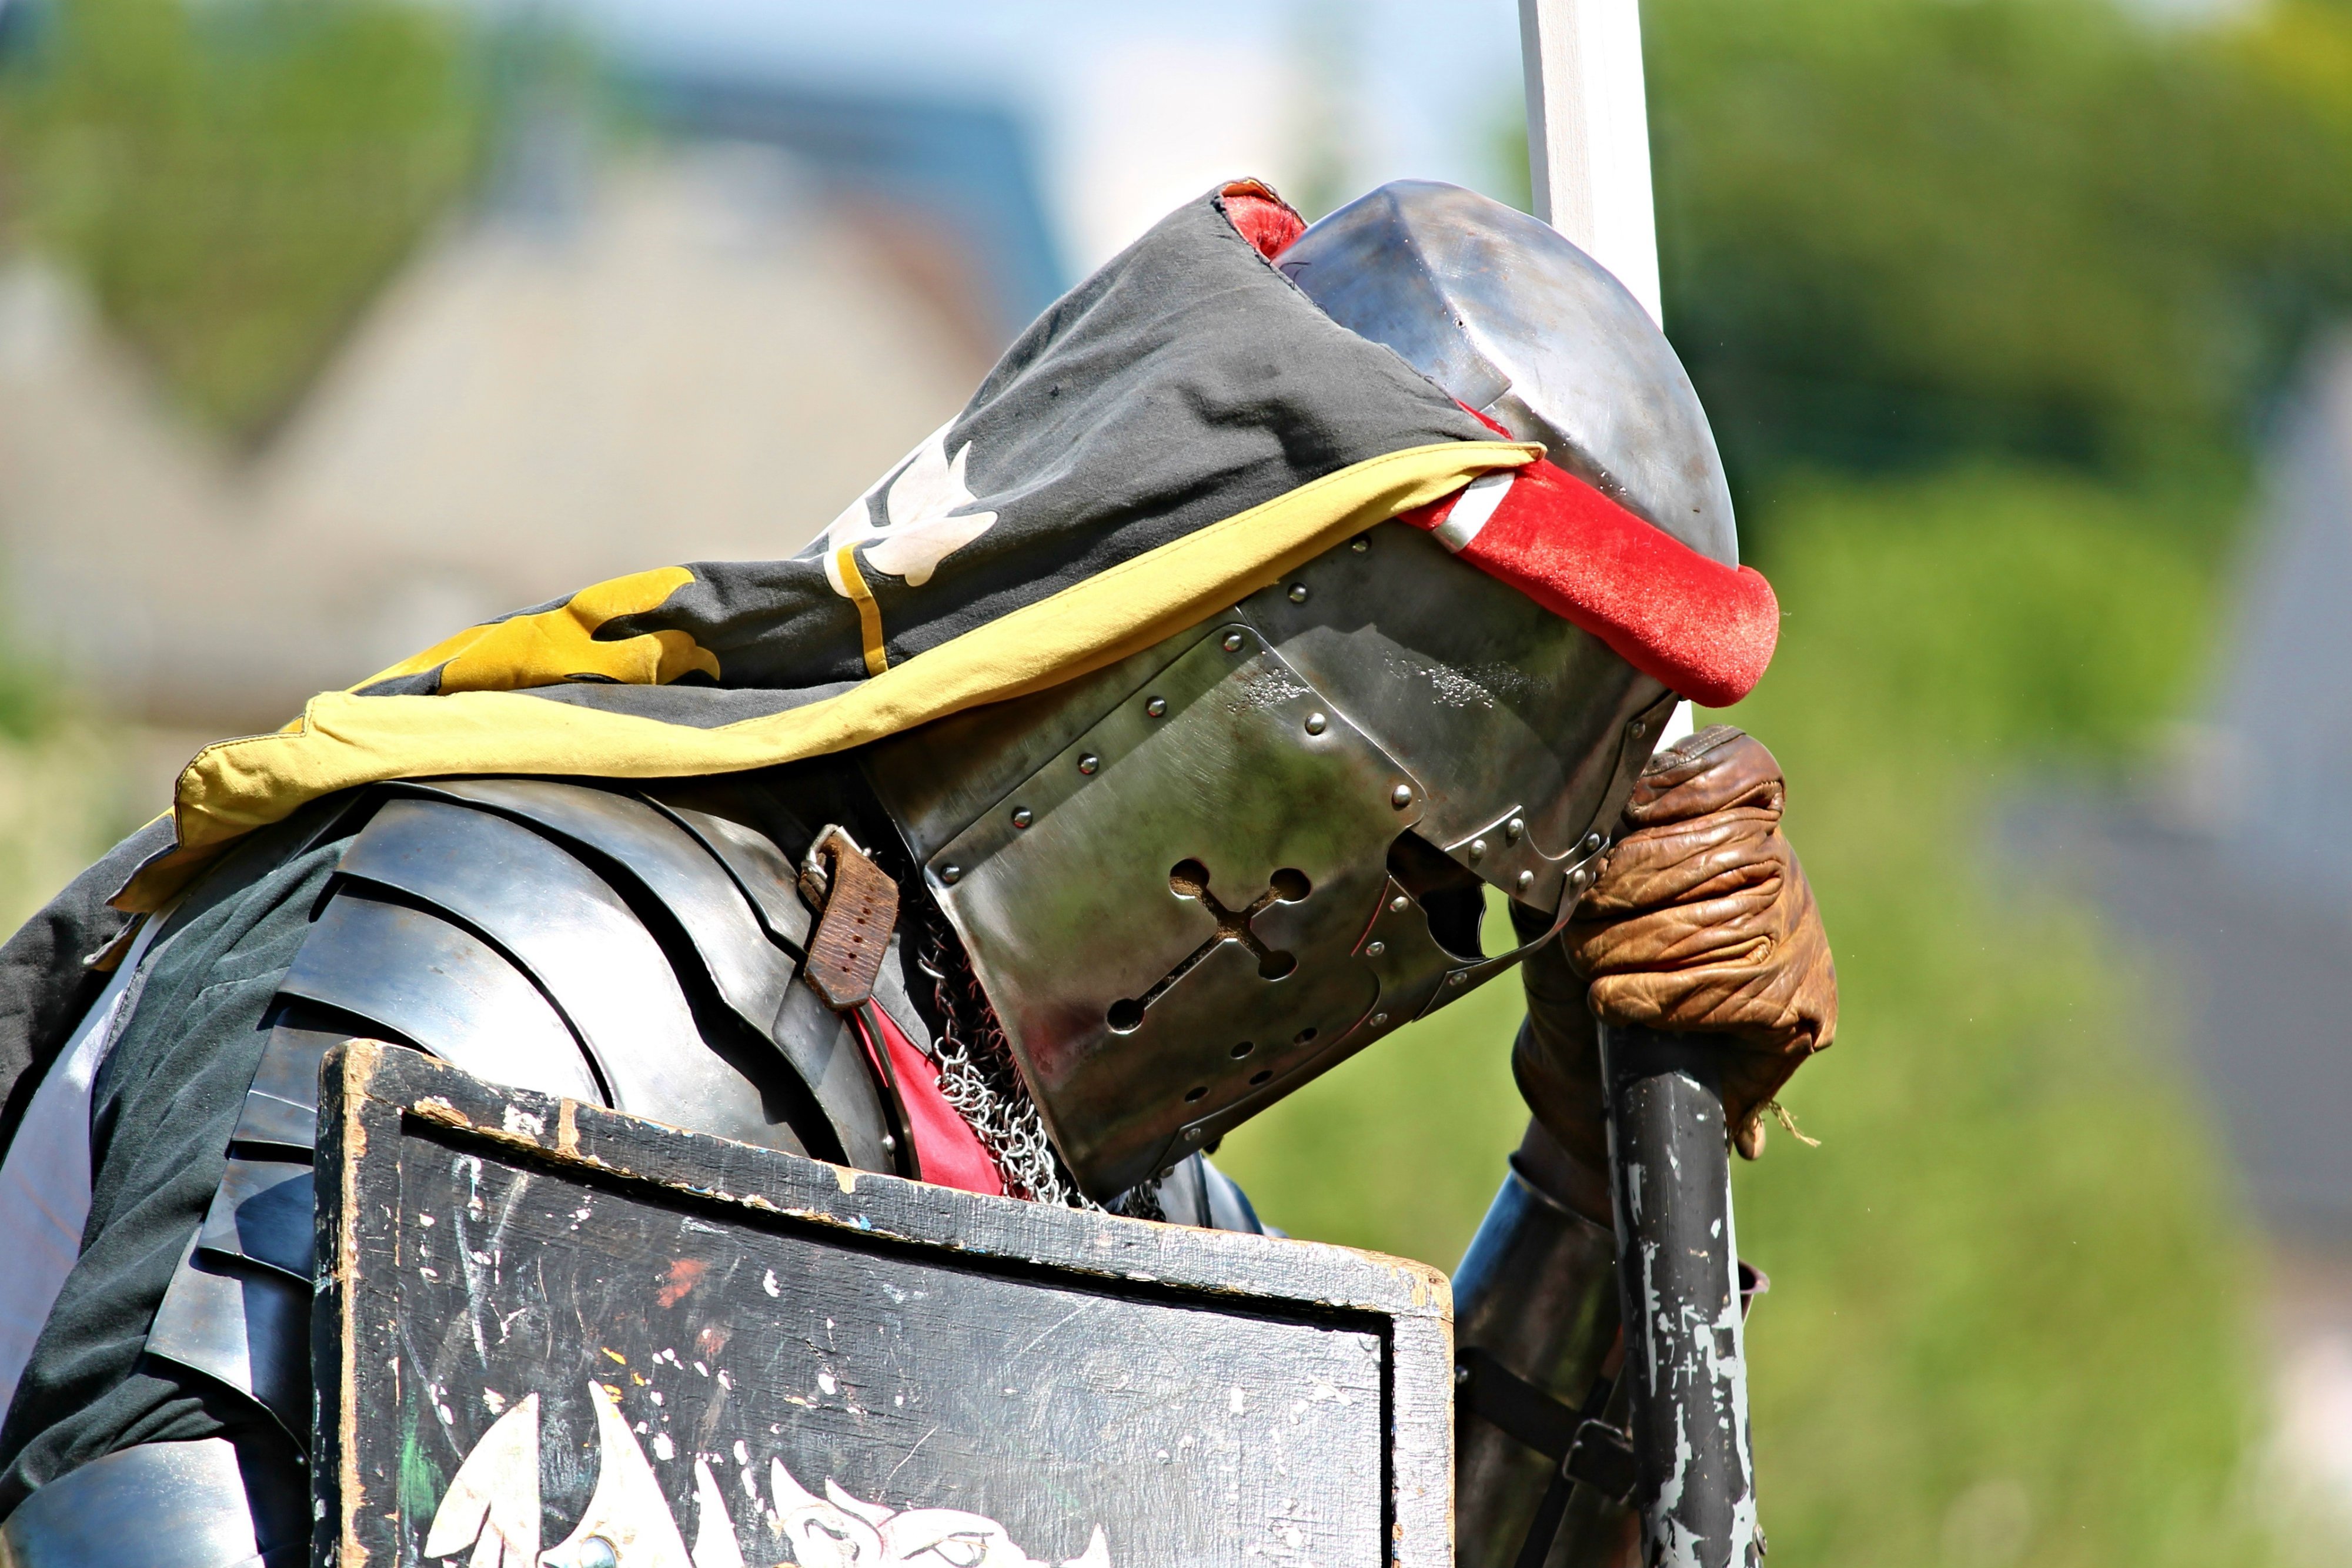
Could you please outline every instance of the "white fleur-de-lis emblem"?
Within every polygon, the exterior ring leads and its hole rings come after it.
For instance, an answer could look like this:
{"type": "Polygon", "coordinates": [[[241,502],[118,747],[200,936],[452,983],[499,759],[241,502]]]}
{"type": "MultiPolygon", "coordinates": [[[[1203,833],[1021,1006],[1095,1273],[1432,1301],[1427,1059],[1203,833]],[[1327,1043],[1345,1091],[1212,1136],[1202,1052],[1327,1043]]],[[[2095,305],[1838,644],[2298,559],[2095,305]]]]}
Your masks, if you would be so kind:
{"type": "MultiPolygon", "coordinates": [[[[423,1548],[424,1556],[473,1568],[747,1568],[726,1490],[719,1483],[709,1455],[697,1456],[694,1471],[697,1527],[690,1552],[652,1467],[607,1386],[593,1382],[587,1386],[599,1429],[599,1477],[577,1525],[562,1543],[540,1552],[539,1398],[533,1393],[504,1414],[467,1455],[436,1511],[423,1548]]],[[[1004,1526],[983,1514],[938,1508],[897,1509],[859,1500],[827,1478],[823,1497],[808,1491],[777,1456],[770,1458],[768,1498],[761,1498],[744,1444],[736,1444],[745,1490],[757,1503],[749,1525],[786,1547],[798,1568],[1112,1568],[1106,1532],[1096,1525],[1083,1554],[1057,1564],[1032,1558],[1013,1542],[1004,1526]]]]}
{"type": "Polygon", "coordinates": [[[845,597],[856,597],[840,577],[838,560],[844,549],[863,548],[866,561],[877,570],[919,587],[929,581],[942,559],[984,534],[998,520],[998,512],[969,509],[977,502],[965,478],[972,444],[967,441],[950,458],[945,446],[949,426],[943,426],[919,445],[891,475],[845,509],[828,528],[824,553],[833,587],[845,597]],[[870,502],[875,491],[887,486],[887,526],[878,527],[872,520],[870,502]]]}

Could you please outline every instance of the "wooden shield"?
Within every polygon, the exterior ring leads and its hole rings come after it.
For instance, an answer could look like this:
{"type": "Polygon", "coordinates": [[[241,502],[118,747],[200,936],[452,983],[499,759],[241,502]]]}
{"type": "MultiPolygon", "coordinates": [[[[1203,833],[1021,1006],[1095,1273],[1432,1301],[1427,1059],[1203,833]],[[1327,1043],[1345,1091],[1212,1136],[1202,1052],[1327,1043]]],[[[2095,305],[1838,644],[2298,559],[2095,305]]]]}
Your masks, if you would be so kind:
{"type": "Polygon", "coordinates": [[[350,1566],[454,1561],[476,1568],[1011,1567],[1031,1563],[1106,1568],[1435,1568],[1451,1562],[1451,1324],[1446,1281],[1426,1266],[1329,1246],[1141,1222],[927,1186],[683,1132],[570,1101],[493,1087],[412,1051],[358,1040],[330,1057],[322,1087],[319,1197],[321,1548],[350,1566]]]}

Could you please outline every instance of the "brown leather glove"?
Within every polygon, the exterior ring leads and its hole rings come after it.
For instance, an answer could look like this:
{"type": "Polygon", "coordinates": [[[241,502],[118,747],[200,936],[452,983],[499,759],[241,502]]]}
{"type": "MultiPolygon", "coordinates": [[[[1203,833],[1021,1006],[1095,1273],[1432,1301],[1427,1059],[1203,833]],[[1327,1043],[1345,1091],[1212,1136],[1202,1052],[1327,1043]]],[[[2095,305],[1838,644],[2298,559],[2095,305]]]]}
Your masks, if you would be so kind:
{"type": "Polygon", "coordinates": [[[1522,968],[1530,1009],[1514,1053],[1515,1073],[1538,1121],[1566,1152],[1593,1170],[1606,1167],[1595,1015],[1611,1024],[1723,1036],[1722,1085],[1730,1139],[1744,1157],[1754,1158],[1763,1145],[1762,1113],[1799,1065],[1834,1039],[1837,1006],[1833,966],[1810,885],[1779,825],[1786,791],[1779,766],[1766,747],[1736,728],[1717,725],[1657,755],[1640,778],[1624,813],[1624,831],[1560,940],[1531,954],[1522,968]]]}

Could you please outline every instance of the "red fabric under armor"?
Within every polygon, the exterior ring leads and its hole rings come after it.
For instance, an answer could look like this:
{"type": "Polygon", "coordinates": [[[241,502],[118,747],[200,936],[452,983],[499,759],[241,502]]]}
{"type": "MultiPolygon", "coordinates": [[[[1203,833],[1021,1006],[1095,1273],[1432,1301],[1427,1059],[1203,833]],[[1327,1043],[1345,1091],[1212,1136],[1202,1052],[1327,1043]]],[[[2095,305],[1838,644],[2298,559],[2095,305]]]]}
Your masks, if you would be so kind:
{"type": "Polygon", "coordinates": [[[993,1196],[1004,1196],[1002,1175],[971,1127],[946,1099],[939,1085],[940,1069],[914,1045],[878,1005],[869,1005],[852,1015],[860,1020],[859,1032],[870,1054],[877,1046],[864,1020],[870,1018],[881,1032],[880,1049],[887,1051],[888,1077],[895,1080],[924,1182],[993,1196]]]}

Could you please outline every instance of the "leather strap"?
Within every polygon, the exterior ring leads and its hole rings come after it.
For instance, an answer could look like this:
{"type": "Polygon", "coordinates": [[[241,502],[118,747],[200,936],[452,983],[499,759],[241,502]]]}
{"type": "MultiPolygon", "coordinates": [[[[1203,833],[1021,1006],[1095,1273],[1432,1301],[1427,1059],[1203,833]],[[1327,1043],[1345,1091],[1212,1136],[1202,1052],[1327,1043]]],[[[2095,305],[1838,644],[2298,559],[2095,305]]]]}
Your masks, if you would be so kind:
{"type": "Polygon", "coordinates": [[[1456,1418],[1473,1414],[1493,1424],[1518,1442],[1555,1461],[1557,1466],[1523,1540],[1516,1568],[1543,1568],[1562,1523],[1573,1488],[1580,1484],[1622,1507],[1627,1503],[1638,1480],[1629,1437],[1602,1418],[1614,1379],[1598,1380],[1582,1409],[1572,1408],[1514,1372],[1488,1352],[1475,1346],[1463,1348],[1456,1356],[1456,1418]]]}
{"type": "Polygon", "coordinates": [[[828,1006],[838,1011],[847,1011],[868,1002],[897,921],[898,888],[837,824],[824,829],[804,861],[801,881],[802,894],[819,908],[819,917],[809,939],[803,976],[828,1006]]]}

